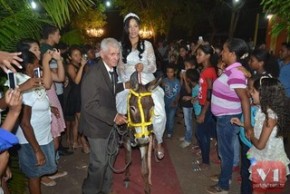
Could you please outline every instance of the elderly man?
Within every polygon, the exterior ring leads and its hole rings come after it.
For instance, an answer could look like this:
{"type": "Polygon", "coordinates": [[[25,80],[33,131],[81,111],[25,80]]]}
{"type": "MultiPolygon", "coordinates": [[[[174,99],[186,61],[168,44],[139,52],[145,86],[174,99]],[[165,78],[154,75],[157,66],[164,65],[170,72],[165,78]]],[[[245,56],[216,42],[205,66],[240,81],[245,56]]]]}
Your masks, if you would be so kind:
{"type": "Polygon", "coordinates": [[[116,74],[113,68],[117,66],[120,56],[120,45],[114,38],[106,38],[101,43],[101,47],[100,54],[101,58],[97,65],[91,67],[89,71],[87,71],[83,78],[81,89],[81,101],[82,107],[81,107],[80,130],[88,139],[91,148],[89,165],[87,178],[84,181],[82,189],[83,194],[106,194],[111,192],[112,180],[112,171],[108,165],[107,144],[110,132],[112,129],[115,122],[118,125],[126,123],[128,119],[123,115],[117,113],[116,107],[115,94],[118,92],[123,90],[124,88],[122,83],[117,84],[116,74]]]}

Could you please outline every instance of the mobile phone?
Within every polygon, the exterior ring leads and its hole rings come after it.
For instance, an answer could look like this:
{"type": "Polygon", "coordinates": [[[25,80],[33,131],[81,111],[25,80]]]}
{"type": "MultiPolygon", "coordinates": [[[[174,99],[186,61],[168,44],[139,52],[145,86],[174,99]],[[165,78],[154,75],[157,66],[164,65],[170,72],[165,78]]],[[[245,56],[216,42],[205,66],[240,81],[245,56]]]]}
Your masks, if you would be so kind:
{"type": "Polygon", "coordinates": [[[15,74],[11,71],[9,70],[7,74],[9,86],[9,88],[14,89],[16,88],[17,83],[15,74]]]}
{"type": "Polygon", "coordinates": [[[83,54],[82,57],[83,59],[88,60],[88,58],[87,54],[83,54]]]}
{"type": "Polygon", "coordinates": [[[184,73],[187,71],[184,69],[182,69],[181,72],[184,73]]]}
{"type": "Polygon", "coordinates": [[[201,36],[199,36],[198,40],[201,41],[203,41],[203,37],[201,36]]]}
{"type": "Polygon", "coordinates": [[[34,68],[33,72],[34,70],[34,77],[36,78],[40,78],[41,77],[40,68],[38,67],[36,68],[34,68]]]}

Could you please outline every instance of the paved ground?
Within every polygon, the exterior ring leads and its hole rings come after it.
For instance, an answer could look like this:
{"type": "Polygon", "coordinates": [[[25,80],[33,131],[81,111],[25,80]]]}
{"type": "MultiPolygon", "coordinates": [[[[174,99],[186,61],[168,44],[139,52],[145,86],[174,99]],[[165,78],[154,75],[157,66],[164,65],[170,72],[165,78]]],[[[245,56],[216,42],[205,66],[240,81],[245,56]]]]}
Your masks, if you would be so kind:
{"type": "MultiPolygon", "coordinates": [[[[175,167],[180,184],[184,194],[203,194],[207,192],[205,190],[207,186],[215,184],[215,182],[211,181],[209,177],[210,175],[215,174],[219,172],[219,166],[216,164],[212,164],[210,169],[206,171],[197,172],[193,172],[192,167],[193,156],[191,148],[187,148],[183,149],[179,147],[179,142],[178,138],[182,136],[183,132],[183,124],[179,122],[179,124],[176,124],[176,132],[172,139],[165,139],[166,144],[169,151],[169,156],[167,153],[166,157],[170,157],[175,167]]],[[[88,159],[88,155],[84,154],[79,150],[76,150],[74,154],[70,156],[62,157],[60,161],[60,169],[68,171],[69,175],[65,177],[55,180],[57,181],[57,185],[53,187],[42,187],[43,194],[81,194],[81,185],[83,180],[86,175],[87,165],[88,159]]],[[[230,194],[238,194],[240,186],[238,180],[237,182],[238,173],[234,173],[230,191],[230,194]]],[[[282,193],[286,194],[290,194],[290,183],[288,179],[286,186],[286,190],[282,193]]],[[[182,121],[181,116],[177,120],[182,121]]]]}

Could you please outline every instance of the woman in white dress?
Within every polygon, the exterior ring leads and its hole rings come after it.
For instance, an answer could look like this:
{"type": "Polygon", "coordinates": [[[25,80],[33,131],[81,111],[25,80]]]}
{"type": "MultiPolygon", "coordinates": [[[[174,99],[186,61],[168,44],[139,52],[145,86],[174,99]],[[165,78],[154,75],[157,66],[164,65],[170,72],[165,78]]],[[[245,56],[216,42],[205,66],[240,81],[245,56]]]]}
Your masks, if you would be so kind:
{"type": "MultiPolygon", "coordinates": [[[[139,37],[140,23],[140,19],[135,13],[130,13],[125,16],[124,21],[124,29],[122,43],[122,57],[120,63],[117,67],[120,82],[124,82],[129,81],[131,74],[136,71],[141,74],[141,83],[146,84],[151,81],[155,79],[155,77],[153,74],[156,70],[156,60],[154,52],[152,45],[149,41],[143,40],[139,37]]],[[[166,119],[164,100],[164,92],[161,87],[158,87],[152,91],[152,96],[154,103],[154,109],[153,128],[157,141],[156,155],[159,160],[164,157],[164,150],[162,146],[163,139],[162,138],[165,129],[166,119]]],[[[124,90],[123,92],[118,93],[116,97],[117,109],[119,113],[123,114],[127,114],[127,104],[123,102],[127,100],[128,90],[124,90]]]]}

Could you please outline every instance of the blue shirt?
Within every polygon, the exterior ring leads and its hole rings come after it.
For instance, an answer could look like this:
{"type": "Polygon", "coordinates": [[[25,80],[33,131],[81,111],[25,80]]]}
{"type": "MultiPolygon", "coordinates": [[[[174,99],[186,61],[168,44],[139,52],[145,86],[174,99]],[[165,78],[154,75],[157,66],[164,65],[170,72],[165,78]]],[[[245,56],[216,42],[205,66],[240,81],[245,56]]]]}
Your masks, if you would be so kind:
{"type": "Polygon", "coordinates": [[[179,80],[176,78],[172,79],[174,80],[167,79],[169,78],[164,78],[163,81],[163,88],[165,93],[164,98],[165,106],[171,106],[173,101],[176,100],[180,92],[180,88],[181,88],[179,80]]]}
{"type": "MultiPolygon", "coordinates": [[[[193,104],[193,108],[196,116],[200,115],[201,111],[201,108],[202,110],[200,103],[199,105],[199,100],[197,99],[193,104]]],[[[196,84],[192,89],[192,97],[195,98],[198,96],[200,87],[199,88],[199,84],[196,84]]]]}
{"type": "Polygon", "coordinates": [[[290,97],[290,63],[286,64],[285,65],[283,61],[279,61],[280,70],[279,79],[283,86],[285,90],[287,97],[290,97]]]}

